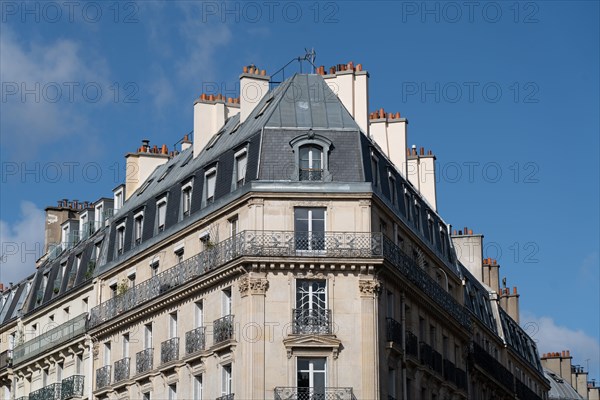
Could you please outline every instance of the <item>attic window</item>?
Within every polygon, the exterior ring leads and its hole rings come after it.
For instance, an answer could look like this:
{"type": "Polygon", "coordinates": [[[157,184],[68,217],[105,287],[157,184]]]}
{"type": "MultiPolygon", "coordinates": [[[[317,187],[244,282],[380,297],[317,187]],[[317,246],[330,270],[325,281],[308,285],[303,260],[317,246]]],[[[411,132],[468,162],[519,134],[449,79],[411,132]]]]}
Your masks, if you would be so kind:
{"type": "Polygon", "coordinates": [[[173,166],[174,165],[171,165],[162,173],[158,180],[159,182],[163,180],[168,174],[171,170],[173,166]]]}
{"type": "Polygon", "coordinates": [[[186,166],[193,157],[193,153],[190,153],[181,165],[180,167],[182,167],[186,166]]]}
{"type": "Polygon", "coordinates": [[[139,191],[138,194],[138,196],[142,194],[150,185],[153,181],[153,179],[149,179],[151,180],[146,181],[139,191]]]}
{"type": "Polygon", "coordinates": [[[239,120],[231,131],[230,134],[233,134],[234,133],[239,129],[240,125],[240,121],[239,120]]]}
{"type": "Polygon", "coordinates": [[[263,115],[265,111],[271,102],[272,102],[273,98],[274,97],[270,97],[265,103],[258,114],[256,115],[255,119],[263,115]]]}
{"type": "Polygon", "coordinates": [[[214,146],[214,145],[221,135],[222,134],[222,130],[221,130],[212,137],[209,142],[206,146],[206,148],[207,150],[214,146]]]}

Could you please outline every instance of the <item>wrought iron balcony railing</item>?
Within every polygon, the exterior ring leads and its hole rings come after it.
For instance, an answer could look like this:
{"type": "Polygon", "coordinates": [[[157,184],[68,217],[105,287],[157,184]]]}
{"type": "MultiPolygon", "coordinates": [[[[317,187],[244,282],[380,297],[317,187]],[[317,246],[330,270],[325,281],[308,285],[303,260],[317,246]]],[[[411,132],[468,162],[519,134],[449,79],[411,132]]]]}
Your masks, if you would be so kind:
{"type": "Polygon", "coordinates": [[[84,392],[84,387],[85,377],[82,375],[74,375],[69,377],[62,380],[61,400],[67,400],[74,397],[82,397],[84,392]]]}
{"type": "Polygon", "coordinates": [[[216,398],[215,400],[234,400],[234,396],[236,396],[232,393],[230,394],[223,395],[221,396],[216,398]]]}
{"type": "Polygon", "coordinates": [[[100,368],[96,370],[96,390],[101,389],[111,384],[111,368],[110,364],[100,368]]]}
{"type": "Polygon", "coordinates": [[[228,315],[214,321],[213,326],[213,343],[216,344],[224,341],[229,340],[234,338],[234,315],[228,315]]]}
{"type": "Polygon", "coordinates": [[[190,331],[186,332],[186,342],[185,346],[186,350],[186,355],[188,355],[205,349],[205,327],[199,327],[190,331]]]}
{"type": "Polygon", "coordinates": [[[332,334],[332,325],[331,310],[327,309],[292,309],[292,334],[332,334]]]}
{"type": "Polygon", "coordinates": [[[541,397],[532,390],[525,384],[518,379],[516,379],[516,387],[515,385],[516,392],[518,399],[527,400],[542,400],[542,397],[541,397]]]}
{"type": "Polygon", "coordinates": [[[300,168],[299,171],[299,180],[302,181],[323,181],[324,177],[324,170],[322,169],[300,168]]]}
{"type": "Polygon", "coordinates": [[[149,371],[153,369],[153,348],[148,348],[141,351],[136,354],[136,373],[139,374],[149,371]]]}
{"type": "Polygon", "coordinates": [[[430,345],[425,342],[421,341],[419,344],[419,348],[420,360],[422,364],[428,366],[433,369],[433,349],[430,345]]]}
{"type": "Polygon", "coordinates": [[[16,399],[17,400],[29,400],[29,397],[27,396],[22,396],[16,399]]]}
{"type": "Polygon", "coordinates": [[[29,394],[29,400],[54,400],[61,399],[61,395],[62,383],[55,383],[46,386],[38,390],[34,391],[29,394]]]}
{"type": "Polygon", "coordinates": [[[401,346],[402,342],[402,327],[401,323],[392,318],[387,317],[386,320],[386,337],[387,341],[395,342],[401,346]]]}
{"type": "Polygon", "coordinates": [[[317,389],[302,387],[276,387],[274,391],[274,399],[277,400],[355,400],[355,397],[353,393],[353,388],[349,387],[327,387],[321,390],[317,389]]]}
{"type": "Polygon", "coordinates": [[[456,382],[456,368],[454,364],[454,363],[447,359],[443,359],[443,376],[445,380],[454,383],[456,382]]]}
{"type": "Polygon", "coordinates": [[[179,337],[175,337],[161,343],[161,364],[165,364],[179,359],[179,337]]]}
{"type": "Polygon", "coordinates": [[[458,388],[466,391],[467,389],[467,378],[466,371],[463,370],[459,368],[456,368],[455,373],[455,381],[456,385],[458,388]]]}
{"type": "Polygon", "coordinates": [[[405,348],[407,355],[414,356],[412,357],[418,358],[418,348],[419,350],[418,338],[411,331],[407,330],[406,331],[406,346],[405,348]]]}
{"type": "Polygon", "coordinates": [[[442,375],[443,371],[443,358],[441,354],[435,350],[432,350],[432,367],[434,371],[441,375],[442,375]]]}
{"type": "Polygon", "coordinates": [[[473,361],[506,388],[510,391],[514,391],[514,377],[512,373],[482,347],[473,341],[473,361]]]}
{"type": "Polygon", "coordinates": [[[114,382],[116,383],[130,378],[130,358],[126,357],[115,362],[114,367],[114,382]]]}
{"type": "Polygon", "coordinates": [[[20,345],[16,346],[13,352],[13,364],[17,365],[46,351],[54,347],[62,344],[84,334],[86,330],[86,325],[87,313],[84,313],[54,328],[48,330],[37,337],[30,340],[20,345]]]}
{"type": "Polygon", "coordinates": [[[7,350],[0,353],[0,370],[2,370],[11,366],[12,366],[13,356],[13,351],[11,350],[7,350]]]}

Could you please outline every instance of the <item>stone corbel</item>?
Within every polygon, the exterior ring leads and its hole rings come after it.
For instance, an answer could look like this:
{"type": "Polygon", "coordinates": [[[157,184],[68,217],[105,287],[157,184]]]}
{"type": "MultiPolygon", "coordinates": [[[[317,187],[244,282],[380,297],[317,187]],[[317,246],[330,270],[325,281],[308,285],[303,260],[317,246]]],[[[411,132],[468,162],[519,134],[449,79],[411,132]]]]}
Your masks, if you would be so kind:
{"type": "Polygon", "coordinates": [[[269,281],[265,278],[258,278],[250,277],[246,276],[241,279],[239,283],[239,290],[242,297],[250,295],[265,295],[266,292],[269,286],[269,281]]]}
{"type": "Polygon", "coordinates": [[[365,280],[361,279],[359,282],[359,289],[361,297],[378,297],[381,292],[382,286],[381,288],[381,283],[377,280],[365,280]]]}

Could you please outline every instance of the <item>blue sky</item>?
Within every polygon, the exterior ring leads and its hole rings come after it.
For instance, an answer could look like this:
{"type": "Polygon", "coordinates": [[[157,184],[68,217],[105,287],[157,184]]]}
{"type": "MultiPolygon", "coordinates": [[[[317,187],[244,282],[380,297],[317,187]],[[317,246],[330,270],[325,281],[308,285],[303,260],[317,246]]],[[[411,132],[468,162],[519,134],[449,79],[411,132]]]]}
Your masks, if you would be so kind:
{"type": "Polygon", "coordinates": [[[370,108],[398,112],[409,119],[409,143],[432,149],[438,161],[438,207],[445,220],[458,228],[465,226],[485,235],[485,256],[497,258],[510,286],[519,286],[523,324],[544,352],[571,349],[578,364],[589,366],[593,377],[600,378],[599,169],[599,75],[599,2],[290,2],[254,2],[238,3],[179,1],[165,2],[1,2],[0,60],[2,87],[0,134],[1,177],[0,230],[3,256],[0,272],[1,282],[17,281],[30,273],[43,239],[43,208],[63,198],[93,201],[110,193],[124,178],[124,154],[137,148],[144,137],[170,147],[192,128],[192,100],[215,86],[232,95],[242,66],[253,63],[271,72],[313,47],[317,53],[317,66],[350,62],[361,63],[370,74],[370,108]]]}

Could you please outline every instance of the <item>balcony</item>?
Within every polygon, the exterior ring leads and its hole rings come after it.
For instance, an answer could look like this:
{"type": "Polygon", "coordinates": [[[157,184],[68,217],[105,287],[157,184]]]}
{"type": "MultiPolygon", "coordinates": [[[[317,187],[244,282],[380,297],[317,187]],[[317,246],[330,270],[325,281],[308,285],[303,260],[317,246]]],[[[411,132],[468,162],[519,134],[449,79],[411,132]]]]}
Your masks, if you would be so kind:
{"type": "Polygon", "coordinates": [[[214,400],[234,400],[234,395],[233,393],[231,394],[223,395],[219,397],[218,397],[214,400]]]}
{"type": "Polygon", "coordinates": [[[386,320],[386,338],[388,342],[394,342],[400,345],[402,344],[402,326],[399,322],[392,318],[387,317],[386,320]]]}
{"type": "Polygon", "coordinates": [[[63,379],[62,382],[61,400],[66,400],[70,399],[74,397],[82,397],[84,392],[84,387],[85,377],[81,375],[73,375],[73,376],[63,379]]]}
{"type": "Polygon", "coordinates": [[[332,334],[332,327],[331,310],[327,309],[293,309],[292,314],[292,334],[332,334]]]}
{"type": "Polygon", "coordinates": [[[13,357],[13,353],[12,350],[7,350],[1,353],[0,354],[0,371],[7,368],[12,366],[13,357]]]}
{"type": "Polygon", "coordinates": [[[161,364],[165,364],[179,359],[179,337],[175,337],[161,343],[161,364]]]}
{"type": "Polygon", "coordinates": [[[217,344],[224,341],[229,340],[234,338],[234,315],[228,315],[214,321],[213,326],[213,344],[217,344]]]}
{"type": "Polygon", "coordinates": [[[541,397],[532,390],[525,384],[520,381],[521,380],[516,379],[516,386],[515,386],[518,399],[523,400],[542,400],[542,397],[541,397]]]}
{"type": "Polygon", "coordinates": [[[61,399],[61,395],[62,383],[55,383],[44,387],[38,390],[34,391],[29,394],[29,400],[54,400],[61,399]]]}
{"type": "Polygon", "coordinates": [[[465,391],[467,390],[467,378],[466,371],[463,370],[459,368],[456,368],[455,373],[455,382],[457,387],[465,391]]]}
{"type": "Polygon", "coordinates": [[[416,358],[418,358],[418,347],[419,349],[418,339],[411,331],[407,330],[406,331],[406,347],[405,347],[407,355],[412,356],[416,358]]]}
{"type": "Polygon", "coordinates": [[[21,345],[15,347],[14,352],[14,358],[13,363],[16,365],[43,353],[55,347],[70,341],[84,334],[86,330],[86,323],[87,313],[84,313],[56,327],[51,329],[35,338],[28,341],[21,345]]]}
{"type": "Polygon", "coordinates": [[[114,383],[129,379],[130,377],[130,358],[128,357],[122,359],[115,362],[114,367],[114,383]]]}
{"type": "Polygon", "coordinates": [[[144,373],[153,369],[153,348],[148,348],[142,351],[141,351],[136,354],[136,374],[140,374],[144,373]]]}
{"type": "Polygon", "coordinates": [[[322,169],[300,168],[299,171],[299,180],[302,181],[323,181],[324,175],[324,170],[322,169]]]}
{"type": "Polygon", "coordinates": [[[424,365],[428,366],[433,369],[433,349],[430,345],[425,342],[421,341],[419,344],[420,362],[424,365]]]}
{"type": "Polygon", "coordinates": [[[100,368],[96,370],[96,390],[98,390],[108,386],[111,384],[111,368],[110,364],[100,368]]]}
{"type": "Polygon", "coordinates": [[[443,369],[443,358],[441,354],[435,350],[432,350],[432,367],[434,371],[441,375],[442,375],[443,369]]]}
{"type": "Polygon", "coordinates": [[[472,359],[476,365],[477,365],[490,375],[509,391],[514,391],[514,377],[512,373],[497,360],[493,357],[482,347],[473,341],[473,348],[472,359]]]}
{"type": "Polygon", "coordinates": [[[205,349],[205,327],[200,327],[193,330],[186,332],[185,340],[186,340],[185,348],[186,350],[186,355],[192,354],[196,352],[201,351],[205,349]]]}
{"type": "Polygon", "coordinates": [[[454,383],[456,383],[456,368],[454,364],[449,360],[444,358],[443,363],[443,375],[445,380],[454,383]]]}
{"type": "Polygon", "coordinates": [[[274,399],[277,400],[355,400],[353,393],[353,389],[350,387],[341,387],[337,388],[331,387],[327,387],[320,391],[311,388],[301,387],[276,387],[274,391],[274,399]]]}
{"type": "Polygon", "coordinates": [[[22,396],[16,399],[17,400],[29,400],[29,397],[27,396],[22,396]]]}

